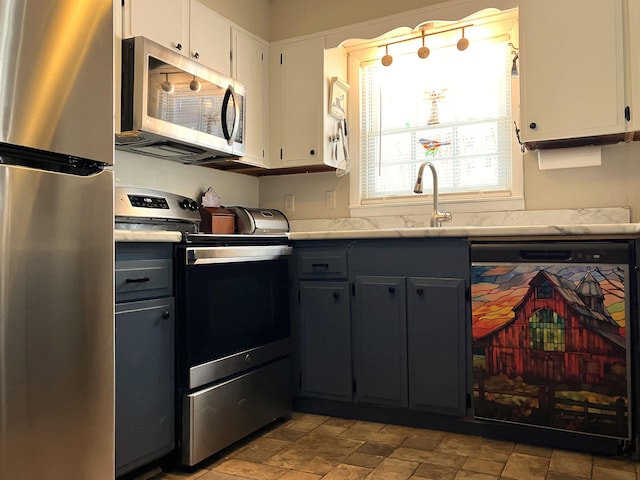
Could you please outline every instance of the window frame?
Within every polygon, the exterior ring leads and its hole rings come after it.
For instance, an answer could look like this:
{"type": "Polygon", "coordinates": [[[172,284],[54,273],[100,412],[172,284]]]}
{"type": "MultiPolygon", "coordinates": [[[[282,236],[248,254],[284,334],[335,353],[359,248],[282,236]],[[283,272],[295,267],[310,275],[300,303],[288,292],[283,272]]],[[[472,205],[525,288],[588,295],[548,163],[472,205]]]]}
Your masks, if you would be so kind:
{"type": "MultiPolygon", "coordinates": [[[[379,49],[370,41],[357,46],[353,45],[345,45],[348,55],[348,82],[350,86],[350,96],[349,100],[350,116],[349,120],[351,140],[350,191],[350,217],[397,215],[424,215],[426,207],[430,211],[433,203],[432,194],[415,195],[415,197],[394,197],[364,201],[361,197],[360,132],[360,64],[372,57],[372,52],[379,49]]],[[[525,210],[524,191],[523,154],[514,131],[512,135],[511,150],[512,185],[510,194],[498,193],[464,194],[439,194],[440,205],[453,213],[467,213],[495,211],[525,210]]],[[[511,99],[512,121],[519,123],[519,78],[511,78],[511,99]]],[[[515,18],[515,29],[510,34],[512,43],[517,46],[517,9],[513,8],[496,13],[507,18],[515,18]]],[[[426,183],[431,180],[425,177],[426,183]]]]}

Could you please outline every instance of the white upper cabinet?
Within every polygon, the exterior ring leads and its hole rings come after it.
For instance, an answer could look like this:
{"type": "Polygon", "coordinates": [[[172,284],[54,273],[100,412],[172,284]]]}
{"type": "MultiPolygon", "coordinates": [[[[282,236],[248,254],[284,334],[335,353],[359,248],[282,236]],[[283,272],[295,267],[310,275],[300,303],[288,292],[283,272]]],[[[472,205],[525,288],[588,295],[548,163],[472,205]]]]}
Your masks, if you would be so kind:
{"type": "Polygon", "coordinates": [[[227,20],[196,0],[124,0],[124,37],[144,36],[162,45],[175,50],[225,75],[230,76],[231,62],[230,58],[231,26],[227,20]]]}
{"type": "Polygon", "coordinates": [[[239,82],[245,85],[247,89],[246,98],[246,150],[243,162],[257,166],[264,167],[268,166],[269,158],[269,81],[268,44],[264,41],[253,37],[236,29],[232,29],[232,76],[239,82]]]}
{"type": "Polygon", "coordinates": [[[190,57],[226,76],[231,76],[231,25],[229,21],[196,0],[190,0],[190,57]]]}
{"type": "Polygon", "coordinates": [[[335,119],[330,118],[328,95],[331,77],[336,75],[346,80],[346,54],[341,48],[325,51],[323,37],[314,37],[290,42],[270,47],[270,81],[271,87],[270,120],[271,168],[286,168],[330,164],[329,131],[335,132],[335,119]]]}
{"type": "Polygon", "coordinates": [[[588,137],[622,134],[626,130],[625,108],[623,0],[536,0],[520,2],[520,51],[521,121],[520,130],[521,140],[531,147],[550,146],[557,140],[580,139],[586,144],[588,137]]]}
{"type": "Polygon", "coordinates": [[[189,29],[189,0],[124,0],[123,33],[124,38],[139,36],[144,36],[168,48],[180,51],[183,55],[188,55],[189,29]]]}
{"type": "Polygon", "coordinates": [[[627,41],[628,48],[626,59],[628,63],[627,94],[630,105],[628,130],[636,135],[629,135],[636,140],[640,140],[640,2],[637,0],[627,0],[625,7],[626,30],[628,33],[627,41]]]}

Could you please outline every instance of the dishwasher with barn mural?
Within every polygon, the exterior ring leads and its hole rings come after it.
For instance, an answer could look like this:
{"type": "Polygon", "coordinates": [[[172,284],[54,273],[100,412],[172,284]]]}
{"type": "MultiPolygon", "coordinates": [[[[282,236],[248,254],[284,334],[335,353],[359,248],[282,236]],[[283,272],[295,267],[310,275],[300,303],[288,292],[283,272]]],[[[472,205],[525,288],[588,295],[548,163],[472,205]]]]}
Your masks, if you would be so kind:
{"type": "Polygon", "coordinates": [[[566,440],[573,435],[581,435],[580,442],[597,442],[600,448],[620,451],[630,448],[633,428],[631,359],[638,327],[633,321],[636,309],[630,272],[634,254],[633,241],[615,241],[507,243],[474,243],[471,247],[472,272],[471,289],[472,311],[473,387],[472,406],[476,421],[500,422],[512,426],[535,427],[547,437],[555,435],[566,440]]]}

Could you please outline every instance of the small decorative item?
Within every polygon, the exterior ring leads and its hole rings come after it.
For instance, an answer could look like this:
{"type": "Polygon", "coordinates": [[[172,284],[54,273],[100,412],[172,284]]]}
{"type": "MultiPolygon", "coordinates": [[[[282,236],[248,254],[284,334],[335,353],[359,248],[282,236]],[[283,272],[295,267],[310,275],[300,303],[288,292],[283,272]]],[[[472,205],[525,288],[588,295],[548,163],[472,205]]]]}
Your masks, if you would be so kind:
{"type": "Polygon", "coordinates": [[[419,138],[419,142],[423,147],[426,151],[425,152],[425,156],[435,156],[441,146],[450,144],[450,142],[442,142],[435,140],[431,139],[419,138]]]}
{"type": "Polygon", "coordinates": [[[329,113],[337,119],[342,120],[346,118],[347,114],[347,107],[348,93],[350,86],[337,77],[332,77],[331,79],[329,113]]]}
{"type": "Polygon", "coordinates": [[[445,88],[438,92],[434,91],[426,94],[431,101],[431,113],[430,117],[428,121],[428,125],[435,125],[440,123],[439,118],[439,114],[438,105],[439,101],[445,98],[445,93],[447,89],[445,88]]]}

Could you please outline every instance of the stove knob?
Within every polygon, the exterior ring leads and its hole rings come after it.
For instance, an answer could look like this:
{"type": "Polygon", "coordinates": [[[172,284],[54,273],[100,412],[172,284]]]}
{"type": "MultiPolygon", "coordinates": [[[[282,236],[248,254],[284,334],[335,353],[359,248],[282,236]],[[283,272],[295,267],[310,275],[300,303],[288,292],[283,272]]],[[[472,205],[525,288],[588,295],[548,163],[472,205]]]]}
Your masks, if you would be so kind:
{"type": "Polygon", "coordinates": [[[198,210],[198,206],[197,202],[192,200],[189,205],[189,209],[193,211],[197,211],[198,210]]]}
{"type": "Polygon", "coordinates": [[[190,200],[185,198],[180,203],[180,207],[186,210],[190,208],[190,200]]]}

